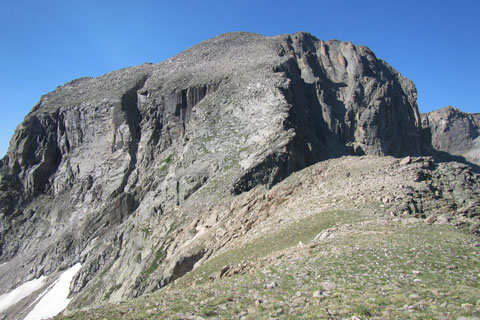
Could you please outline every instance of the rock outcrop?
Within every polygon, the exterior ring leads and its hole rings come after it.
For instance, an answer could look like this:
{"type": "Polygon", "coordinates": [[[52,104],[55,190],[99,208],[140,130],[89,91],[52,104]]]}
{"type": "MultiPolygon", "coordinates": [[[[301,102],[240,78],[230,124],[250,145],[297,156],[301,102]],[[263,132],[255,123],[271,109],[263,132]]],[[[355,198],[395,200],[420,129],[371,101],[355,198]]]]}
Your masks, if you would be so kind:
{"type": "Polygon", "coordinates": [[[119,70],[100,77],[75,80],[42,97],[15,132],[7,154],[0,164],[0,262],[5,263],[0,278],[0,293],[41,275],[50,276],[79,262],[83,265],[71,284],[72,302],[69,308],[78,308],[140,295],[164,286],[210,258],[221,246],[218,240],[228,236],[228,225],[218,225],[230,214],[238,195],[253,190],[260,185],[270,188],[291,174],[319,161],[349,155],[419,156],[424,152],[414,84],[364,47],[338,41],[322,41],[306,33],[269,37],[248,33],[228,33],[201,43],[164,62],[119,70]]]}
{"type": "Polygon", "coordinates": [[[478,171],[480,164],[480,114],[476,113],[472,114],[465,113],[454,107],[449,106],[444,108],[421,115],[422,121],[422,126],[424,133],[424,137],[427,145],[429,144],[444,158],[448,159],[450,155],[462,157],[467,161],[475,165],[478,171]]]}
{"type": "MultiPolygon", "coordinates": [[[[244,317],[289,319],[302,317],[347,319],[361,315],[355,307],[366,305],[365,290],[377,293],[378,299],[372,300],[369,309],[372,318],[406,318],[428,312],[435,319],[448,312],[455,315],[464,311],[465,297],[480,297],[480,291],[477,286],[480,220],[480,178],[468,165],[455,162],[436,163],[431,157],[407,157],[402,159],[379,156],[351,156],[323,161],[292,174],[269,190],[263,186],[258,186],[236,197],[228,211],[214,224],[217,214],[191,222],[201,240],[210,232],[216,240],[202,241],[206,247],[220,246],[207,262],[173,283],[147,296],[74,313],[59,319],[111,319],[124,318],[169,319],[208,317],[224,319],[244,317]],[[460,287],[469,294],[454,296],[460,287]],[[435,299],[448,298],[449,307],[435,299]],[[436,292],[449,292],[444,297],[436,292]],[[416,307],[406,309],[407,303],[416,307]],[[419,294],[412,298],[412,290],[419,294]]],[[[186,262],[198,251],[193,251],[176,261],[186,262]]],[[[473,315],[480,309],[479,304],[470,307],[473,315]]]]}

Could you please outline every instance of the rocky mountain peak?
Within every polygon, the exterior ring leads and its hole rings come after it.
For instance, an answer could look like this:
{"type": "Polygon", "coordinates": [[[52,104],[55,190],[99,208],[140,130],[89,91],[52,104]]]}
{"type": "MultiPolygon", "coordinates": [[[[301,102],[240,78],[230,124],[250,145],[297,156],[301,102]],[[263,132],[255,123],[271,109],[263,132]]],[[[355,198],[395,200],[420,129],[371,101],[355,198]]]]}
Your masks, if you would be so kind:
{"type": "Polygon", "coordinates": [[[457,156],[456,160],[462,160],[461,157],[475,166],[477,170],[480,163],[480,114],[476,113],[471,114],[465,113],[451,105],[438,110],[427,113],[421,115],[422,119],[422,125],[426,144],[430,144],[442,159],[452,159],[451,155],[457,156]]]}
{"type": "MultiPolygon", "coordinates": [[[[213,256],[232,239],[234,212],[241,212],[245,225],[249,225],[247,214],[257,198],[292,174],[320,161],[348,156],[420,156],[428,149],[423,140],[414,84],[376,56],[367,48],[336,40],[322,41],[307,33],[301,33],[268,37],[252,33],[226,33],[201,43],[163,62],[122,69],[96,78],[83,78],[72,81],[43,96],[15,132],[7,154],[0,164],[0,262],[6,263],[0,277],[0,288],[4,292],[28,280],[46,276],[53,281],[60,271],[80,263],[81,267],[71,282],[72,309],[139,296],[158,289],[181,277],[213,256]]],[[[415,204],[412,213],[422,214],[420,205],[415,204]]]]}

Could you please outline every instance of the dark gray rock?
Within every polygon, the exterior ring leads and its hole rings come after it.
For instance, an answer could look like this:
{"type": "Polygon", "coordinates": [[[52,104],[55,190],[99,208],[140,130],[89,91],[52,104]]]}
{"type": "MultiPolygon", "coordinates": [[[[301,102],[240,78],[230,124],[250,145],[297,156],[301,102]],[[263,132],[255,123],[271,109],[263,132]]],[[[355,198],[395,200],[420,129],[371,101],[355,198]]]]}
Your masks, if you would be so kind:
{"type": "Polygon", "coordinates": [[[206,240],[208,233],[197,224],[205,216],[215,216],[215,223],[227,212],[234,194],[242,194],[260,184],[272,186],[292,173],[321,160],[348,155],[390,155],[398,157],[420,155],[423,151],[414,84],[364,47],[338,41],[322,41],[306,33],[268,37],[250,33],[227,33],[201,43],[164,62],[123,69],[97,78],[84,78],[72,81],[43,96],[15,132],[7,154],[0,164],[0,260],[10,272],[0,274],[0,294],[30,278],[49,274],[81,261],[83,268],[72,281],[73,308],[140,295],[188,272],[199,259],[205,259],[203,250],[191,253],[195,243],[206,240]],[[162,260],[157,254],[162,247],[162,260]],[[172,274],[167,272],[173,262],[172,274]]]}
{"type": "Polygon", "coordinates": [[[466,161],[473,164],[478,171],[480,164],[480,114],[471,114],[465,113],[454,107],[449,106],[444,108],[421,115],[422,119],[423,138],[426,145],[431,144],[434,150],[439,157],[445,160],[455,160],[466,161]]]}

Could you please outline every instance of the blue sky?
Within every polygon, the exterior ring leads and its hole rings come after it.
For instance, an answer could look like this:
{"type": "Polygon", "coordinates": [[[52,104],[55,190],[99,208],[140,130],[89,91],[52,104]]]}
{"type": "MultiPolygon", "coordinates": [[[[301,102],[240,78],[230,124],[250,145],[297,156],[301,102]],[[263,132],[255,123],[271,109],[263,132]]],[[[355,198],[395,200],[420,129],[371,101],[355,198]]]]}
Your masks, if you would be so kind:
{"type": "Polygon", "coordinates": [[[2,1],[0,8],[0,112],[0,156],[5,153],[14,130],[42,95],[53,90],[59,85],[81,76],[97,76],[121,68],[149,62],[160,62],[195,44],[224,32],[247,31],[268,35],[306,31],[323,40],[338,39],[370,47],[380,59],[385,60],[417,85],[420,112],[430,111],[448,105],[453,105],[467,112],[480,112],[480,86],[477,77],[480,73],[480,66],[477,62],[480,45],[480,0],[435,1],[423,0],[383,1],[364,0],[338,1],[263,1],[259,0],[227,1],[161,1],[134,0],[35,1],[2,1]]]}

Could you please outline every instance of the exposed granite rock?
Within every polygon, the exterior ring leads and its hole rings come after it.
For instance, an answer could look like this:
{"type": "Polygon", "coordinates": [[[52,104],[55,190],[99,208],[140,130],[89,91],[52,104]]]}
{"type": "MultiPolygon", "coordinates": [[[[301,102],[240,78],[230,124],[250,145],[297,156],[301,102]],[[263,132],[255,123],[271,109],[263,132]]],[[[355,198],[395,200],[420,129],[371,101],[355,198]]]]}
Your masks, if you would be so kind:
{"type": "MultiPolygon", "coordinates": [[[[319,161],[349,155],[366,155],[419,156],[423,151],[415,86],[365,47],[338,41],[321,41],[306,33],[269,37],[248,33],[228,33],[201,43],[164,62],[119,70],[100,77],[75,80],[42,97],[16,131],[7,154],[0,164],[0,262],[7,262],[0,276],[0,294],[28,279],[51,274],[79,262],[83,266],[72,282],[73,301],[70,307],[77,308],[137,296],[165,285],[207,259],[229,241],[236,232],[225,218],[238,209],[235,204],[239,198],[248,202],[239,210],[246,214],[258,202],[259,185],[271,187],[295,172],[319,161]],[[212,243],[209,248],[198,244],[212,243]]],[[[245,217],[238,230],[248,233],[256,220],[245,217]]]]}
{"type": "Polygon", "coordinates": [[[478,171],[480,164],[480,114],[476,113],[471,114],[465,113],[454,107],[450,106],[421,115],[422,119],[423,135],[427,145],[431,144],[438,154],[445,159],[451,159],[450,155],[462,157],[467,161],[476,165],[478,171]]]}

